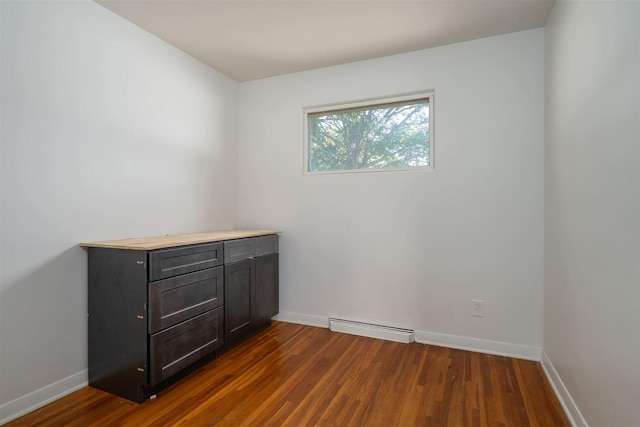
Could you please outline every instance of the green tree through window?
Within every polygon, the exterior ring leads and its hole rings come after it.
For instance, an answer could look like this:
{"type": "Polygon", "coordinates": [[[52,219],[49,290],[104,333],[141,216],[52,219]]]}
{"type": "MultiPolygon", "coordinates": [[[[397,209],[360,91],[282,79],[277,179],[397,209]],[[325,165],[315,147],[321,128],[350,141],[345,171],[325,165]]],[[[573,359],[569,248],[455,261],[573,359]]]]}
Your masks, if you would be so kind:
{"type": "Polygon", "coordinates": [[[404,168],[426,166],[430,166],[430,139],[429,98],[395,103],[308,113],[308,171],[314,172],[388,168],[404,168]]]}

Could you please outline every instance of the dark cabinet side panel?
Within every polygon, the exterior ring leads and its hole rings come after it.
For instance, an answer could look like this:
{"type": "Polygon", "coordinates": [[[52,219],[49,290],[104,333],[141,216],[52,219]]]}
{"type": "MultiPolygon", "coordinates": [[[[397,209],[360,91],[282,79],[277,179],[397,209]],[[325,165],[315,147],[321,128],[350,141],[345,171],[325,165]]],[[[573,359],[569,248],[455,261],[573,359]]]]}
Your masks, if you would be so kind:
{"type": "Polygon", "coordinates": [[[220,307],[150,336],[150,377],[152,386],[173,375],[220,347],[223,343],[223,308],[220,307]]]}
{"type": "Polygon", "coordinates": [[[256,325],[260,325],[269,323],[272,317],[279,313],[279,257],[277,253],[266,255],[255,258],[255,321],[256,325]]]}
{"type": "Polygon", "coordinates": [[[225,342],[231,342],[252,331],[253,326],[253,311],[255,290],[254,263],[252,258],[247,260],[241,261],[225,265],[225,342]]]}
{"type": "Polygon", "coordinates": [[[140,251],[100,248],[88,248],[88,315],[88,363],[89,385],[134,401],[140,401],[138,391],[140,386],[147,384],[147,324],[146,320],[147,278],[146,251],[140,251]]]}
{"type": "Polygon", "coordinates": [[[223,305],[224,296],[223,277],[223,266],[200,271],[154,282],[149,283],[149,333],[154,333],[215,308],[223,305]]]}
{"type": "Polygon", "coordinates": [[[154,281],[176,276],[218,266],[223,264],[223,244],[220,242],[216,243],[202,244],[154,251],[149,254],[149,280],[154,281]]]}

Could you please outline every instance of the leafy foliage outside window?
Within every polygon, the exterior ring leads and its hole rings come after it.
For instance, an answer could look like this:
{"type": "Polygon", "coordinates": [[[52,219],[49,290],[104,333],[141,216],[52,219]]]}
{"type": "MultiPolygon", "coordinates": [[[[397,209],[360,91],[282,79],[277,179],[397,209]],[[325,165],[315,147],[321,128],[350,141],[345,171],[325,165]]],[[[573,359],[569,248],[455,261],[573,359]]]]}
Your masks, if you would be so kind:
{"type": "Polygon", "coordinates": [[[430,166],[430,137],[429,98],[345,109],[307,113],[308,127],[308,172],[340,171],[388,168],[404,168],[430,166]]]}

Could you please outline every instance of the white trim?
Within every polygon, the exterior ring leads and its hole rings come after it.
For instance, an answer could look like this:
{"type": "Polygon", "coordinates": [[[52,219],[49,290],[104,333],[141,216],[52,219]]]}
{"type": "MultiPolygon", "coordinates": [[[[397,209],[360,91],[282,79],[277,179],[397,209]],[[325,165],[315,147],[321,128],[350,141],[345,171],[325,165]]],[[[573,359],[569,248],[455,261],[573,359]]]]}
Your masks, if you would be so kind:
{"type": "Polygon", "coordinates": [[[389,104],[399,102],[409,101],[433,97],[434,93],[434,90],[423,90],[398,95],[375,97],[337,103],[324,104],[304,107],[304,111],[308,113],[320,112],[330,110],[337,110],[371,106],[381,104],[389,104]]]}
{"type": "Polygon", "coordinates": [[[281,312],[273,318],[273,320],[285,322],[305,325],[325,328],[329,328],[329,320],[327,316],[321,316],[290,312],[281,312]]]}
{"type": "Polygon", "coordinates": [[[489,340],[476,338],[423,331],[415,331],[415,341],[419,343],[446,347],[489,354],[504,356],[527,360],[540,361],[541,348],[539,347],[489,340]]]}
{"type": "Polygon", "coordinates": [[[419,166],[403,168],[390,168],[392,167],[379,168],[348,169],[340,170],[318,171],[310,172],[306,170],[307,166],[305,166],[305,175],[313,176],[318,175],[341,175],[358,174],[377,173],[400,172],[427,172],[435,169],[431,166],[419,166]]]}
{"type": "MultiPolygon", "coordinates": [[[[539,347],[495,341],[483,339],[414,330],[414,342],[421,344],[427,344],[484,353],[535,361],[540,362],[542,349],[539,347]]],[[[288,312],[280,312],[273,320],[319,327],[329,328],[329,317],[288,312]]]]}
{"type": "Polygon", "coordinates": [[[303,107],[303,175],[326,175],[362,173],[393,172],[420,171],[431,171],[435,170],[435,139],[434,116],[435,90],[431,89],[391,96],[363,99],[339,103],[327,104],[303,107]],[[421,99],[428,99],[429,109],[429,165],[403,168],[373,168],[340,170],[320,171],[309,171],[309,145],[308,114],[319,112],[354,108],[379,105],[399,102],[412,101],[421,99]]]}
{"type": "Polygon", "coordinates": [[[0,426],[19,417],[35,410],[49,403],[88,385],[88,371],[84,370],[20,397],[0,405],[0,426]]]}
{"type": "Polygon", "coordinates": [[[331,331],[345,333],[354,335],[380,339],[403,343],[409,343],[414,341],[414,331],[410,329],[400,328],[388,326],[361,322],[343,319],[329,317],[329,328],[331,331]]]}
{"type": "Polygon", "coordinates": [[[541,363],[544,371],[553,389],[565,412],[573,427],[588,427],[588,425],[582,414],[552,363],[543,349],[542,354],[541,363]]]}

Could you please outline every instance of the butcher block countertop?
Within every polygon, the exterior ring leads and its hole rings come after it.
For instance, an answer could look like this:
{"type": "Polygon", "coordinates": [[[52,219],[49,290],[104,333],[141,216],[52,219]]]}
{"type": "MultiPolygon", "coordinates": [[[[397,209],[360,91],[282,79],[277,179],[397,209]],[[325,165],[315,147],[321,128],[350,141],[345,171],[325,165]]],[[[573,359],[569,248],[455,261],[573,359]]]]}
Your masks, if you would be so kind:
{"type": "Polygon", "coordinates": [[[85,248],[92,247],[138,250],[150,250],[174,247],[193,244],[214,242],[276,234],[282,233],[280,231],[266,230],[225,230],[190,234],[170,235],[140,238],[132,238],[117,240],[99,241],[93,242],[81,243],[80,246],[85,248]]]}

